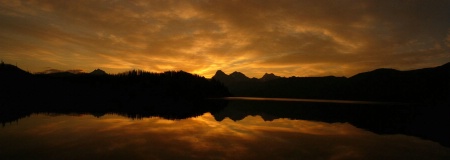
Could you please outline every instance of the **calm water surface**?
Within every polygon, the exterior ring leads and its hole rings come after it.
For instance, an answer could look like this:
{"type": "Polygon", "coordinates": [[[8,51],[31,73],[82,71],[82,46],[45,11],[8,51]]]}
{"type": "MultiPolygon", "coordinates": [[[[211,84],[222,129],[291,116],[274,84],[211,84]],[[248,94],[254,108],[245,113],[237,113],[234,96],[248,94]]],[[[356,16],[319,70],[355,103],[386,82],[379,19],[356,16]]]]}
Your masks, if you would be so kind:
{"type": "Polygon", "coordinates": [[[201,116],[178,120],[171,120],[155,117],[132,119],[114,114],[107,114],[100,117],[96,117],[90,114],[76,114],[72,115],[62,114],[35,114],[4,126],[0,128],[0,159],[6,159],[450,159],[450,149],[436,142],[402,134],[385,134],[381,135],[362,129],[358,128],[347,122],[326,122],[275,117],[268,120],[267,114],[244,115],[239,118],[220,117],[220,115],[231,111],[226,109],[221,113],[205,113],[201,116]]]}

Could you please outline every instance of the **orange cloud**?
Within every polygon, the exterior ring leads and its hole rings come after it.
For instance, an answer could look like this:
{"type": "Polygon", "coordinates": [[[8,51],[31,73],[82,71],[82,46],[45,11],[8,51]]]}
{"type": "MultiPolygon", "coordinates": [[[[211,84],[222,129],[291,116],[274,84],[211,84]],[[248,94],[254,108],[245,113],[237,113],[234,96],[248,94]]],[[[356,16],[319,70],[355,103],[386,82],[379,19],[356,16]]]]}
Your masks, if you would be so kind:
{"type": "Polygon", "coordinates": [[[100,67],[110,73],[120,72],[135,68],[158,72],[168,70],[183,70],[210,77],[219,69],[229,72],[240,71],[251,77],[261,77],[266,71],[285,76],[321,76],[325,75],[350,76],[356,73],[382,67],[393,67],[397,69],[407,69],[436,66],[447,62],[450,54],[448,39],[450,3],[445,1],[424,2],[420,1],[397,2],[385,1],[347,1],[343,2],[286,0],[282,1],[148,1],[141,0],[95,1],[82,0],[73,2],[51,0],[35,1],[18,0],[7,2],[0,2],[0,49],[0,57],[5,61],[11,63],[17,62],[33,72],[41,71],[49,66],[63,70],[78,68],[88,71],[100,67]]]}

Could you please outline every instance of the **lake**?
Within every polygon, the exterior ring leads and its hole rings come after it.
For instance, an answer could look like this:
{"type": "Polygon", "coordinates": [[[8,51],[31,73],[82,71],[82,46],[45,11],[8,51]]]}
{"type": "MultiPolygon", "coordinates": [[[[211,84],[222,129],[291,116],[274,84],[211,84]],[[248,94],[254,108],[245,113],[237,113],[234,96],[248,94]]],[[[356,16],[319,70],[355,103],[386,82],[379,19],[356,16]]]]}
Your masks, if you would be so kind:
{"type": "Polygon", "coordinates": [[[439,109],[432,109],[404,104],[354,103],[321,101],[317,102],[295,100],[247,99],[229,99],[226,107],[218,111],[208,112],[188,118],[163,118],[156,116],[132,116],[121,113],[105,113],[101,114],[87,113],[30,113],[5,124],[0,129],[0,159],[334,159],[450,159],[450,148],[448,144],[448,132],[446,128],[448,117],[439,109]]]}

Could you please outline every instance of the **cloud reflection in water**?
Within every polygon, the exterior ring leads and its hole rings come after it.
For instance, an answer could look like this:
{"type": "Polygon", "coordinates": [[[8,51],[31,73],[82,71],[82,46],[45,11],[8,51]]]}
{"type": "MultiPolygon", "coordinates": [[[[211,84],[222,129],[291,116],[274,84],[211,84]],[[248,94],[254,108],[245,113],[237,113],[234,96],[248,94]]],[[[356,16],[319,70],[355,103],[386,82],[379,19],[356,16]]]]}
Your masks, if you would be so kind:
{"type": "Polygon", "coordinates": [[[202,116],[180,120],[167,120],[155,117],[135,120],[116,115],[108,115],[98,118],[89,115],[79,117],[63,115],[59,116],[33,115],[20,121],[18,125],[12,124],[0,129],[0,156],[15,159],[34,158],[57,159],[161,159],[412,159],[445,159],[450,157],[450,149],[441,146],[434,142],[422,140],[414,137],[401,135],[378,135],[371,132],[356,128],[348,123],[330,123],[301,120],[277,119],[269,122],[264,120],[259,116],[250,116],[236,122],[227,118],[220,122],[216,121],[211,114],[207,113],[202,116]]]}

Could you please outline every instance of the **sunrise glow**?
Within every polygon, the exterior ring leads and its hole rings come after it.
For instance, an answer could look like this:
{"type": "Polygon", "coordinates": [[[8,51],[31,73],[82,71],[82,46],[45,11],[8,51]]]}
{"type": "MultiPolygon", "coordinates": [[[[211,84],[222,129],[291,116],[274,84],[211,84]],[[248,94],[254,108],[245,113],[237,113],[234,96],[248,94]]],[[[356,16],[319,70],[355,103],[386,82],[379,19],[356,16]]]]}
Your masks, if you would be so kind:
{"type": "Polygon", "coordinates": [[[0,1],[0,59],[6,63],[17,64],[21,68],[34,73],[50,69],[91,71],[100,68],[109,73],[116,73],[134,69],[141,69],[154,72],[160,72],[170,70],[182,70],[211,78],[218,69],[228,73],[239,71],[250,77],[260,77],[265,73],[275,73],[281,76],[351,76],[357,73],[378,68],[393,68],[403,70],[438,66],[450,60],[450,1],[374,1],[370,0],[358,1],[312,1],[308,0],[264,1],[257,0],[243,1],[231,1],[225,0],[213,1],[201,0],[197,1],[99,0],[61,1],[57,0],[39,1],[14,0],[12,1],[0,1]]]}

